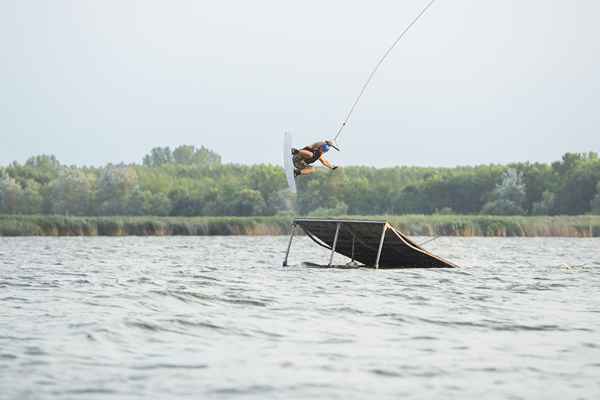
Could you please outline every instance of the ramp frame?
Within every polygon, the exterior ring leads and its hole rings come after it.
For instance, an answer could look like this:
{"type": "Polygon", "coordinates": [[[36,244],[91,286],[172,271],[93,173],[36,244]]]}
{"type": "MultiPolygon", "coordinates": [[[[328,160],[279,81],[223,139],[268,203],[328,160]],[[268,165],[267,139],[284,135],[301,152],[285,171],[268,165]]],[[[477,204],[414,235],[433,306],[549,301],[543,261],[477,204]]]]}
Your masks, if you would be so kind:
{"type": "Polygon", "coordinates": [[[353,262],[357,261],[368,267],[378,268],[455,268],[459,266],[428,252],[396,229],[386,221],[350,220],[302,218],[297,218],[293,222],[289,241],[283,265],[287,266],[292,243],[299,226],[309,238],[318,245],[331,251],[327,266],[331,267],[333,263],[333,257],[335,253],[341,254],[350,258],[353,262]]]}

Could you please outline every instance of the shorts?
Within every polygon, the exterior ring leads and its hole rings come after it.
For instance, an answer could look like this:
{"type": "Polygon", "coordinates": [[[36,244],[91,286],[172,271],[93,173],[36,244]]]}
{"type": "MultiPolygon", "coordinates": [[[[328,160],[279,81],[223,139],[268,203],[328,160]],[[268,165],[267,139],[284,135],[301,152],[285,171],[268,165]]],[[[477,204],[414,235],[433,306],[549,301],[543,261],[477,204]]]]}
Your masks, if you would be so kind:
{"type": "Polygon", "coordinates": [[[306,161],[298,154],[297,154],[292,157],[293,164],[296,169],[301,170],[305,169],[310,167],[310,165],[306,163],[306,161]]]}

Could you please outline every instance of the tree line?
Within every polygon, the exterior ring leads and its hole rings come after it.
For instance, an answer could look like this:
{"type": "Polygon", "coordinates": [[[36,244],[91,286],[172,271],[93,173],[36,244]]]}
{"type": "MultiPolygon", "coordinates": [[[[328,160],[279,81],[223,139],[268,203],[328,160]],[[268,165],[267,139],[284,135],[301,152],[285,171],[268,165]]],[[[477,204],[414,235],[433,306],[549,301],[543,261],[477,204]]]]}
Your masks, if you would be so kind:
{"type": "Polygon", "coordinates": [[[164,147],[153,148],[143,159],[141,164],[110,164],[100,167],[83,167],[62,165],[53,155],[33,156],[23,164],[16,162],[0,168],[0,214],[49,214],[83,216],[136,215],[169,216],[266,216],[296,212],[315,215],[449,214],[546,215],[600,213],[600,159],[597,153],[567,153],[558,161],[551,163],[520,163],[447,168],[409,167],[379,168],[359,166],[344,167],[332,172],[325,171],[298,179],[298,195],[295,199],[288,193],[285,175],[281,167],[272,165],[243,165],[222,163],[221,157],[210,149],[186,145],[174,148],[164,147]]]}

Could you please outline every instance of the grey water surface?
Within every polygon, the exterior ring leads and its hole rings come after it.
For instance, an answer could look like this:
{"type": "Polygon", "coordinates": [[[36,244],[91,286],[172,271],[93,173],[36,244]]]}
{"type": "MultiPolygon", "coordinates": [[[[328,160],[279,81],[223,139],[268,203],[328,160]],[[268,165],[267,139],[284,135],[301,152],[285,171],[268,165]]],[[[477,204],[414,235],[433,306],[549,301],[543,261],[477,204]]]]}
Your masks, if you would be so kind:
{"type": "MultiPolygon", "coordinates": [[[[326,262],[329,253],[301,237],[294,242],[289,268],[281,268],[287,237],[193,237],[127,238],[0,238],[0,399],[92,399],[201,398],[302,399],[422,398],[600,399],[600,240],[555,238],[442,238],[428,245],[429,250],[464,267],[456,270],[393,270],[308,268],[301,261],[326,262]]],[[[341,255],[335,263],[347,262],[341,255]]]]}

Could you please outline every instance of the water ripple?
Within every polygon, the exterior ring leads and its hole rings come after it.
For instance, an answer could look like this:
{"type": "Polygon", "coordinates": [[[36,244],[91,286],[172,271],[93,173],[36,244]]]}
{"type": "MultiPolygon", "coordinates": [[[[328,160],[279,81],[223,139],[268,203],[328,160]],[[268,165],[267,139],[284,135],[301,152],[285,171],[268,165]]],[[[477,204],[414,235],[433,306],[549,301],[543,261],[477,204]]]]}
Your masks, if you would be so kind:
{"type": "MultiPolygon", "coordinates": [[[[0,238],[0,387],[5,398],[253,398],[331,398],[348,399],[409,397],[418,398],[480,398],[536,398],[552,381],[554,390],[544,392],[547,398],[600,398],[597,378],[600,374],[600,348],[597,338],[600,327],[600,240],[449,238],[431,244],[433,251],[467,267],[455,270],[418,270],[376,271],[364,268],[309,268],[301,264],[320,265],[330,254],[300,236],[291,253],[291,268],[280,267],[287,241],[284,237],[201,237],[133,238],[0,238]]],[[[334,264],[344,265],[347,260],[336,255],[334,264]]]]}

